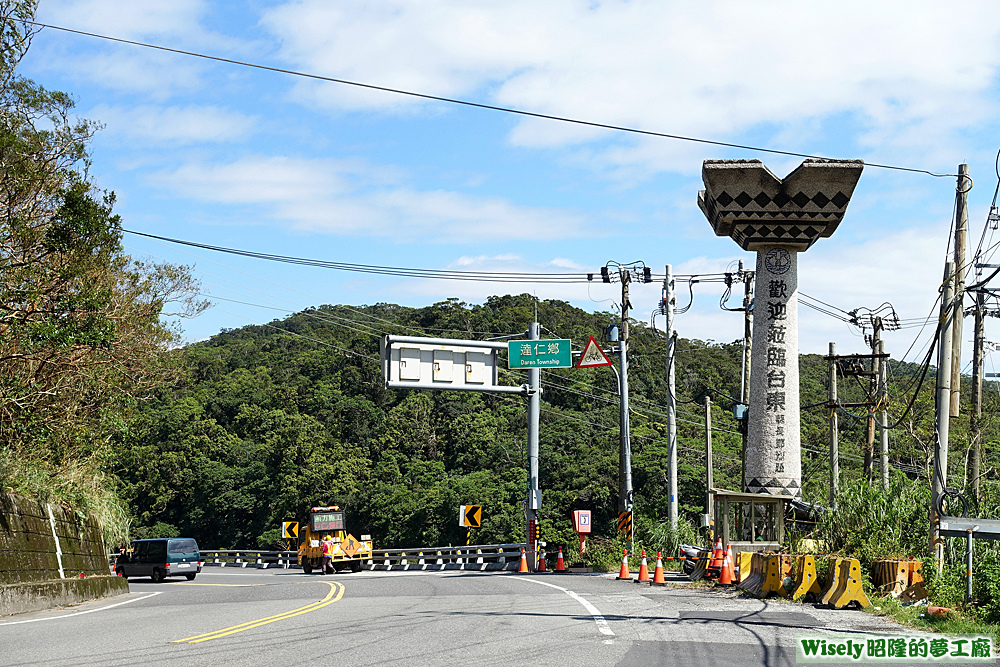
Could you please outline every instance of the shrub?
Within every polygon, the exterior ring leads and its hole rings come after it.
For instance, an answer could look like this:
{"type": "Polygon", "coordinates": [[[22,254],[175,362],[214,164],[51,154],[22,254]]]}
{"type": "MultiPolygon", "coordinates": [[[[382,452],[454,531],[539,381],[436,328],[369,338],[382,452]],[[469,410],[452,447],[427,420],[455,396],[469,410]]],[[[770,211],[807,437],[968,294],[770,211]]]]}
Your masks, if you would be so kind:
{"type": "Polygon", "coordinates": [[[652,527],[648,539],[644,540],[644,544],[653,552],[662,552],[664,556],[679,556],[679,544],[700,544],[702,541],[695,526],[684,518],[678,518],[677,527],[673,527],[669,521],[664,521],[652,527]]]}
{"type": "Polygon", "coordinates": [[[830,550],[847,554],[859,559],[865,568],[878,558],[917,557],[926,555],[928,547],[928,530],[929,490],[924,482],[912,481],[901,475],[895,475],[888,490],[884,490],[879,482],[869,483],[863,480],[848,483],[837,496],[838,507],[823,514],[817,527],[817,537],[826,541],[830,550]]]}

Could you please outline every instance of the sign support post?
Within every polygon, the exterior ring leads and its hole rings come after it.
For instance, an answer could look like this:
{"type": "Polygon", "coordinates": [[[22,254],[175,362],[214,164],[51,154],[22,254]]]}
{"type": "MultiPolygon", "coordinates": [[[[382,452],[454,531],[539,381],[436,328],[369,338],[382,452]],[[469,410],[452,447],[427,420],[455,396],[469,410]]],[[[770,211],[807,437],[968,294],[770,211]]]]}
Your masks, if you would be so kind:
{"type": "MultiPolygon", "coordinates": [[[[528,369],[529,418],[528,423],[528,482],[526,512],[527,529],[526,538],[533,556],[529,559],[529,568],[533,571],[535,567],[534,553],[537,549],[537,536],[536,529],[541,507],[541,492],[539,486],[538,459],[539,451],[539,433],[541,390],[540,381],[540,369],[536,367],[528,369]]],[[[540,326],[538,322],[533,322],[529,325],[528,336],[529,340],[536,341],[540,339],[540,326]]]]}

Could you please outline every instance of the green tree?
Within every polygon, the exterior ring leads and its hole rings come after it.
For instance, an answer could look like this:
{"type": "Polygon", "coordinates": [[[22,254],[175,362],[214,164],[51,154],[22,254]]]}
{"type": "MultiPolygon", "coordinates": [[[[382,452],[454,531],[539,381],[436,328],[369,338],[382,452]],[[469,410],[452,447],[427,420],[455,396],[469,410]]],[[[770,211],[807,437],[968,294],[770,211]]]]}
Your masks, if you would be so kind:
{"type": "Polygon", "coordinates": [[[171,310],[180,315],[194,315],[205,306],[195,299],[196,288],[185,268],[135,262],[122,250],[120,220],[113,212],[114,194],[96,191],[88,176],[87,146],[96,128],[93,123],[73,117],[73,100],[64,93],[48,91],[14,71],[31,44],[32,30],[24,21],[34,18],[35,1],[0,2],[0,278],[0,406],[0,480],[6,487],[36,495],[54,494],[93,509],[104,509],[100,517],[108,529],[116,525],[116,500],[104,477],[115,444],[127,434],[130,413],[139,398],[175,375],[166,348],[177,341],[177,331],[160,320],[171,310]]]}

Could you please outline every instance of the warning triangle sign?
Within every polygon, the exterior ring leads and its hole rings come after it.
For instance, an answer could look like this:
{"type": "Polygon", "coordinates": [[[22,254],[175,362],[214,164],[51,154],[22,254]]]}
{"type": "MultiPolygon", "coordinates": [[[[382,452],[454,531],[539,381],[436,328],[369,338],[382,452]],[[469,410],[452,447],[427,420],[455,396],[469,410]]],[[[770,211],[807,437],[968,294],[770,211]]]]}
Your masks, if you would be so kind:
{"type": "Polygon", "coordinates": [[[591,335],[575,368],[592,368],[612,365],[612,363],[593,336],[591,335]]]}

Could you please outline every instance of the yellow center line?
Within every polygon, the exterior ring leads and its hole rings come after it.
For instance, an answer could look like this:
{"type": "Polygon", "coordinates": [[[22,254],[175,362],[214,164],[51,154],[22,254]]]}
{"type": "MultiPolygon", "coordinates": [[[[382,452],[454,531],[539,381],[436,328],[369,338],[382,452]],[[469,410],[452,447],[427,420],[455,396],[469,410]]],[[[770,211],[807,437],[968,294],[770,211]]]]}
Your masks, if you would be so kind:
{"type": "Polygon", "coordinates": [[[171,643],[198,643],[223,637],[240,632],[321,609],[341,599],[345,589],[342,583],[331,582],[322,582],[330,586],[330,591],[322,600],[290,611],[237,625],[179,640],[175,640],[171,643]]]}

